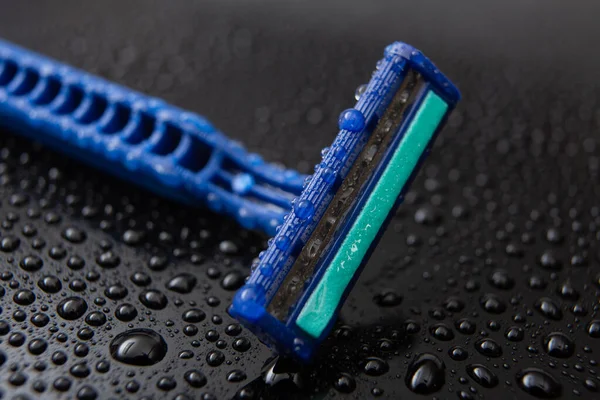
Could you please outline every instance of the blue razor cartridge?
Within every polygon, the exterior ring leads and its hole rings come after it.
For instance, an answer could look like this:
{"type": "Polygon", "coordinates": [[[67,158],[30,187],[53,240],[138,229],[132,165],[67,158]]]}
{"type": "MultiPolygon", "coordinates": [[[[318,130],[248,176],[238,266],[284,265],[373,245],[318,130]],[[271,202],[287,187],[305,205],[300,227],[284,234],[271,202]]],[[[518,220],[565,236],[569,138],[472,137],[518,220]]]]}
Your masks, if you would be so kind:
{"type": "Polygon", "coordinates": [[[335,322],[337,314],[380,237],[450,113],[460,98],[458,90],[421,52],[403,43],[395,43],[388,46],[369,83],[357,91],[358,100],[354,107],[342,113],[339,120],[340,130],[331,147],[324,151],[321,163],[316,166],[314,175],[307,179],[302,192],[292,203],[292,208],[266,250],[260,254],[245,285],[235,295],[230,312],[262,340],[282,353],[306,362],[310,360],[319,344],[325,339],[335,322]]]}
{"type": "Polygon", "coordinates": [[[159,99],[150,97],[83,72],[4,41],[0,40],[0,125],[8,127],[11,132],[27,136],[91,165],[147,188],[161,195],[193,205],[205,204],[214,211],[234,217],[243,227],[260,230],[272,235],[289,210],[291,199],[301,192],[304,176],[292,170],[287,170],[265,162],[258,155],[249,153],[237,142],[229,139],[199,115],[176,108],[159,99]]]}

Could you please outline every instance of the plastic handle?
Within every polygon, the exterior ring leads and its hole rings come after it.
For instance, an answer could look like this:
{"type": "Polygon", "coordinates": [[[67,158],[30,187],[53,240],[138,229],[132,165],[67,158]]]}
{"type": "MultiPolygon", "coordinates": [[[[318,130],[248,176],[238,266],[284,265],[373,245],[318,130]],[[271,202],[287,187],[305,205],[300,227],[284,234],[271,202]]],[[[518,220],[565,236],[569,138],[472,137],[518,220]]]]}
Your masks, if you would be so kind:
{"type": "Polygon", "coordinates": [[[300,194],[305,177],[294,170],[285,169],[266,162],[258,155],[247,152],[241,144],[226,137],[201,116],[167,104],[161,100],[142,94],[0,40],[0,123],[13,132],[33,138],[96,167],[141,185],[161,195],[190,204],[196,204],[201,201],[214,211],[231,216],[246,228],[261,230],[272,236],[291,207],[291,200],[300,194]]]}

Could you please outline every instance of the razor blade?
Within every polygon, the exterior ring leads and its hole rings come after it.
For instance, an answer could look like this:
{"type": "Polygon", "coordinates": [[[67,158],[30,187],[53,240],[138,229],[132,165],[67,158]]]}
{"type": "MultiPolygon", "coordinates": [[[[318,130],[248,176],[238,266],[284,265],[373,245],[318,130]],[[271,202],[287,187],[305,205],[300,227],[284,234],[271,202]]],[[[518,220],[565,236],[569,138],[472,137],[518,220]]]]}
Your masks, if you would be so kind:
{"type": "Polygon", "coordinates": [[[406,44],[397,42],[388,46],[369,83],[358,88],[356,106],[343,112],[339,120],[339,132],[332,145],[323,151],[322,161],[315,167],[315,173],[306,180],[302,193],[293,201],[291,210],[264,252],[254,262],[251,275],[244,286],[236,293],[229,312],[266,343],[280,352],[306,362],[312,358],[319,345],[332,329],[339,311],[391,218],[394,214],[448,116],[460,98],[459,91],[421,52],[406,44]]]}

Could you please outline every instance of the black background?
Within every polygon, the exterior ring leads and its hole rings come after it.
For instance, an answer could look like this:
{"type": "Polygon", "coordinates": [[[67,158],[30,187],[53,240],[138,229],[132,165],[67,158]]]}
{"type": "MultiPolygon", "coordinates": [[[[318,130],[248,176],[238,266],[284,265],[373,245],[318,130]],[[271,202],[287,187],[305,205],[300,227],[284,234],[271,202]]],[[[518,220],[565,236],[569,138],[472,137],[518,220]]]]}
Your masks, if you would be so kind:
{"type": "Polygon", "coordinates": [[[459,87],[464,97],[341,313],[342,330],[329,340],[314,365],[292,376],[303,382],[296,386],[283,374],[275,388],[262,382],[261,369],[271,353],[245,330],[235,338],[225,332],[233,321],[225,312],[237,279],[247,273],[249,262],[265,244],[265,237],[241,229],[225,218],[171,203],[73,162],[2,130],[0,136],[0,238],[13,235],[21,239],[17,249],[0,255],[0,272],[14,273],[3,282],[2,315],[11,332],[0,337],[0,350],[7,359],[0,368],[0,387],[7,399],[21,392],[34,397],[33,383],[41,379],[48,384],[43,398],[74,398],[87,385],[101,398],[175,398],[180,392],[199,399],[201,392],[228,399],[247,384],[240,397],[315,396],[406,398],[416,395],[404,384],[411,359],[422,353],[433,353],[445,362],[445,384],[433,396],[440,398],[530,398],[518,385],[517,372],[530,367],[542,368],[561,384],[563,397],[597,398],[599,342],[586,332],[598,309],[599,146],[600,2],[502,1],[341,2],[126,1],[0,1],[0,36],[45,54],[206,116],[220,129],[271,160],[308,173],[319,158],[319,150],[333,141],[339,112],[353,104],[354,89],[367,80],[385,45],[399,39],[422,49],[459,87]],[[112,360],[108,348],[113,336],[130,328],[114,316],[116,306],[125,302],[133,304],[144,321],[133,320],[130,326],[151,328],[165,338],[169,349],[164,359],[151,367],[135,367],[112,360]],[[109,319],[90,340],[82,341],[76,334],[85,321],[63,321],[54,310],[63,297],[76,295],[86,299],[89,311],[103,311],[109,319]],[[170,303],[161,311],[148,310],[137,298],[144,289],[129,280],[133,272],[145,272],[170,303]],[[574,342],[574,353],[563,359],[547,354],[543,339],[553,332],[562,332],[574,342]],[[182,315],[193,300],[208,316],[195,335],[185,336],[182,315]],[[484,388],[467,375],[466,367],[482,362],[500,378],[495,389],[484,388]],[[167,281],[183,271],[195,275],[198,282],[191,294],[180,295],[164,288],[167,281]],[[93,299],[104,296],[105,288],[118,282],[129,289],[126,298],[97,306],[93,299]],[[218,345],[205,337],[208,330],[218,331],[226,362],[214,368],[205,359],[218,345]],[[55,294],[42,293],[35,282],[48,273],[61,278],[63,289],[55,294]],[[476,350],[477,339],[491,337],[502,349],[502,356],[487,358],[476,350]],[[385,359],[390,370],[374,377],[364,371],[366,357],[385,359]],[[94,260],[109,248],[121,258],[118,268],[104,270],[94,260]],[[497,295],[507,309],[499,314],[487,312],[479,300],[489,293],[497,295]],[[26,255],[41,256],[44,267],[28,275],[17,266],[26,255]],[[552,299],[563,316],[554,320],[536,309],[541,297],[552,299]],[[208,378],[204,388],[194,389],[183,378],[189,369],[198,369],[208,378]],[[68,226],[86,231],[86,241],[73,245],[60,236],[68,226]],[[20,289],[34,290],[37,300],[30,306],[16,305],[12,296],[20,289]],[[452,330],[455,338],[444,342],[430,333],[432,325],[442,323],[452,330]],[[46,304],[51,322],[38,329],[28,319],[46,304]],[[465,317],[477,325],[474,334],[460,334],[454,322],[465,317]],[[147,263],[156,253],[170,260],[163,271],[151,271],[147,263]],[[33,356],[27,346],[37,337],[48,341],[48,350],[33,356]],[[70,367],[85,361],[92,373],[85,379],[73,377],[70,367]],[[460,344],[470,355],[466,361],[451,360],[447,350],[460,344]],[[76,272],[65,266],[68,258],[76,254],[84,258],[87,266],[76,272]],[[66,377],[72,385],[66,394],[51,388],[56,378],[66,377]],[[401,295],[401,304],[382,308],[375,299],[385,294],[389,300],[401,295]],[[357,388],[343,395],[343,380],[342,372],[353,376],[357,388]],[[504,334],[512,327],[522,328],[524,339],[510,342],[504,334]],[[165,392],[156,386],[162,377],[172,377],[177,387],[165,392]],[[50,356],[59,349],[69,356],[65,365],[54,365],[50,356]],[[238,336],[250,339],[250,349],[242,352],[232,347],[238,336]],[[20,331],[27,337],[22,346],[10,345],[9,336],[20,331]],[[73,353],[79,342],[87,342],[89,354],[81,358],[73,353]],[[94,366],[102,358],[111,361],[108,373],[99,373],[94,366]],[[245,371],[243,382],[227,382],[231,370],[245,371]],[[127,243],[128,230],[144,234],[142,240],[127,243]],[[87,287],[78,293],[68,286],[80,278],[87,287]],[[531,277],[546,281],[545,289],[532,289],[531,277]],[[66,250],[64,258],[49,255],[55,245],[66,250]],[[141,386],[135,394],[127,392],[126,385],[133,380],[141,386]],[[566,283],[579,294],[558,293],[566,283]],[[35,371],[36,360],[47,365],[45,372],[35,371]],[[194,352],[191,359],[180,358],[182,350],[194,352]],[[30,227],[38,230],[31,238],[22,232],[30,227]],[[99,280],[88,279],[90,270],[100,273],[99,280]],[[65,343],[59,341],[59,332],[68,335],[65,343]],[[215,307],[211,295],[221,300],[215,307]],[[572,312],[574,304],[585,310],[572,312]]]}

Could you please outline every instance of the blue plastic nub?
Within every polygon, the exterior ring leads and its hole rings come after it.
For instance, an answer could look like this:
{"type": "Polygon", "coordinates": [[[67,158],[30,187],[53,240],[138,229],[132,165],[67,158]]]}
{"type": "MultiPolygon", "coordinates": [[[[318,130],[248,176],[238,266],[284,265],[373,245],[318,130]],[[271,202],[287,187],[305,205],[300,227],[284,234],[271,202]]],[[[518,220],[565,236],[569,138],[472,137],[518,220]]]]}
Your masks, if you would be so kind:
{"type": "Polygon", "coordinates": [[[261,230],[272,236],[291,208],[291,200],[301,192],[304,176],[292,170],[286,170],[265,162],[257,155],[249,153],[238,143],[227,138],[202,117],[169,105],[162,101],[125,88],[0,40],[0,123],[13,132],[28,136],[108,172],[136,183],[167,197],[190,204],[204,203],[213,210],[234,217],[243,227],[261,230]]]}

